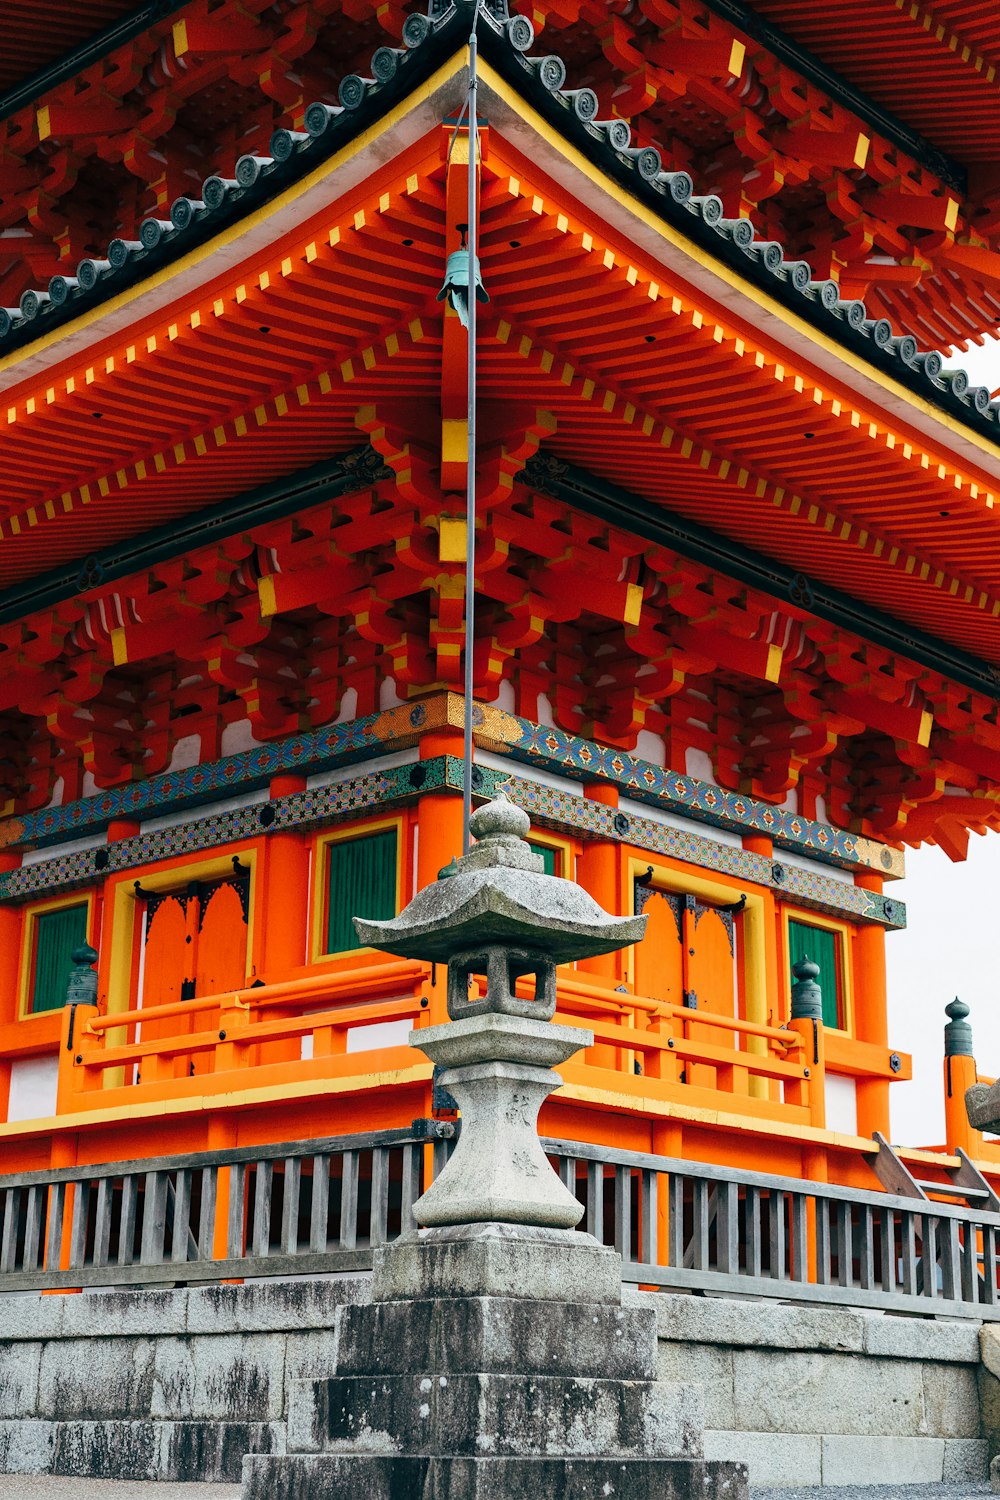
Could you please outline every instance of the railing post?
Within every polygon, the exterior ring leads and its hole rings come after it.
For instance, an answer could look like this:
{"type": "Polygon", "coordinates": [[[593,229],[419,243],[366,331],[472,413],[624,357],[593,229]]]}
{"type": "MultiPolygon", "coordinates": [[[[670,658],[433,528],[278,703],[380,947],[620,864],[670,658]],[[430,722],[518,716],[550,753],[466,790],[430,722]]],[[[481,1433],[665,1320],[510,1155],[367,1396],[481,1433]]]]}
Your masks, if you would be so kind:
{"type": "Polygon", "coordinates": [[[971,1156],[977,1155],[982,1136],[970,1127],[965,1101],[966,1090],[978,1081],[971,1026],[968,1022],[969,1007],[957,997],[944,1008],[949,1020],[944,1028],[944,1049],[943,1068],[946,1144],[950,1151],[963,1150],[971,1156]]]}
{"type": "Polygon", "coordinates": [[[807,1075],[803,1101],[809,1110],[810,1124],[820,1129],[825,1128],[825,1044],[822,1014],[822,992],[818,983],[819,967],[806,956],[793,966],[794,979],[791,995],[791,1017],[787,1028],[799,1033],[804,1043],[803,1062],[807,1075]]]}
{"type": "Polygon", "coordinates": [[[240,1066],[246,1042],[249,1005],[239,1000],[237,993],[233,993],[220,1007],[218,1039],[219,1043],[215,1050],[214,1068],[216,1072],[230,1071],[240,1066]]]}
{"type": "MultiPolygon", "coordinates": [[[[859,1041],[872,1043],[889,1050],[886,973],[885,930],[879,923],[868,921],[856,927],[852,941],[853,953],[855,1030],[859,1041]]],[[[858,1135],[871,1138],[876,1132],[889,1134],[889,1081],[884,1078],[858,1078],[856,1082],[857,1100],[858,1135]]],[[[876,871],[857,871],[854,877],[855,886],[878,895],[883,891],[884,877],[876,871]]]]}

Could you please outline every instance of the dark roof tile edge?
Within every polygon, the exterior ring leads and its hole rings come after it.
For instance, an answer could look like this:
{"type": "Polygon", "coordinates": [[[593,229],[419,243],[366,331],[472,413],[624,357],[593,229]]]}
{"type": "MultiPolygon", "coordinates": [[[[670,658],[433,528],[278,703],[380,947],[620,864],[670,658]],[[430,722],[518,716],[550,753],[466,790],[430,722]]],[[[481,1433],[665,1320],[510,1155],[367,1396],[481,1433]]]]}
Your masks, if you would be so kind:
{"type": "MultiPolygon", "coordinates": [[[[862,301],[842,299],[835,282],[815,280],[806,261],[786,259],[780,243],[757,240],[750,219],[726,219],[720,198],[697,196],[687,173],[666,171],[655,147],[632,148],[628,121],[597,118],[597,98],[590,89],[565,89],[566,69],[560,58],[526,56],[534,35],[527,18],[498,16],[502,0],[482,8],[484,56],[570,141],[671,225],[827,335],[971,429],[1000,442],[1000,402],[991,401],[988,388],[972,385],[964,369],[944,371],[944,357],[936,351],[921,353],[911,335],[896,335],[886,319],[870,319],[862,301]]],[[[411,15],[403,29],[404,48],[381,47],[373,54],[370,77],[347,75],[341,82],[337,107],[317,100],[306,112],[307,131],[277,130],[271,138],[271,156],[242,156],[229,179],[214,174],[205,180],[200,201],[181,197],[171,207],[171,220],[147,219],[141,224],[138,241],[111,240],[106,257],[81,261],[76,277],[57,275],[46,289],[28,289],[17,309],[0,308],[0,358],[141,280],[277,194],[352,139],[427,76],[453,43],[462,43],[471,7],[465,0],[444,7],[430,0],[433,16],[411,15]]]]}

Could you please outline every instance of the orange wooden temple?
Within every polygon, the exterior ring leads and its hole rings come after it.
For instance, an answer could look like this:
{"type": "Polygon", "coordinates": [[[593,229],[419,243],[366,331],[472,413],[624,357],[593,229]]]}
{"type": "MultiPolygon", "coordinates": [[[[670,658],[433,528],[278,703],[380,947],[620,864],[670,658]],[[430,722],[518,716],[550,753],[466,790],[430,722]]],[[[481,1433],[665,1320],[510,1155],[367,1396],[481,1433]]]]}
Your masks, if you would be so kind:
{"type": "MultiPolygon", "coordinates": [[[[637,0],[488,0],[480,14],[479,159],[455,124],[466,90],[470,5],[357,0],[191,0],[171,6],[23,2],[0,30],[0,1171],[381,1128],[447,1108],[406,1033],[444,1017],[443,974],[355,947],[351,915],[390,916],[460,849],[466,465],[466,330],[439,293],[447,256],[462,244],[470,168],[478,174],[484,303],[479,307],[475,698],[477,796],[502,788],[527,809],[550,872],[576,878],[611,911],[650,914],[643,944],[561,974],[559,1015],[596,1033],[542,1117],[548,1134],[869,1186],[873,1132],[888,1134],[890,1084],[910,1076],[905,1037],[887,1034],[884,943],[906,918],[892,891],[907,847],[934,841],[961,859],[970,832],[1000,827],[1000,406],[935,352],[1000,327],[1000,181],[992,158],[1000,117],[1000,33],[987,0],[896,6],[888,0],[637,0]],[[65,1005],[74,955],[88,942],[97,953],[97,1005],[65,1005]],[[821,1016],[792,1015],[793,967],[808,955],[820,970],[821,1016]]],[[[976,1063],[948,1057],[948,1138],[921,1168],[943,1172],[960,1145],[1000,1176],[1000,1157],[964,1127],[961,1095],[976,1063]]]]}

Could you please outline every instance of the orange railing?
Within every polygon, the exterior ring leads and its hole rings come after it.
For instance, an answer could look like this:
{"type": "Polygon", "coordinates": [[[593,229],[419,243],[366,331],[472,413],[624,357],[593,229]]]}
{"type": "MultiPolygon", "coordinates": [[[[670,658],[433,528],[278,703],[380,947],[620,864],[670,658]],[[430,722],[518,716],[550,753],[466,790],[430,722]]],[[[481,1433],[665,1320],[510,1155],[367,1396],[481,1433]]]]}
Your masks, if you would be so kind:
{"type": "Polygon", "coordinates": [[[427,964],[401,960],[330,972],[178,1002],[100,1015],[94,1007],[77,1007],[76,1015],[66,1012],[60,1056],[58,1111],[103,1107],[112,1102],[107,1092],[126,1088],[133,1099],[138,1088],[148,1096],[200,1092],[228,1092],[251,1083],[255,1086],[334,1072],[369,1072],[414,1061],[403,1037],[388,1046],[350,1051],[350,1032],[379,1023],[418,1019],[428,1007],[427,964]],[[165,1022],[187,1022],[165,1035],[165,1022]],[[245,1075],[238,1083],[232,1076],[237,1070],[245,1075]]]}
{"type": "MultiPolygon", "coordinates": [[[[78,1007],[74,1018],[67,1013],[60,1059],[59,1112],[104,1107],[126,1095],[162,1098],[340,1076],[357,1076],[422,1066],[401,1035],[366,1048],[363,1029],[380,1022],[429,1020],[432,994],[436,1019],[442,1018],[444,970],[433,980],[430,965],[400,960],[311,974],[284,982],[102,1016],[93,1007],[78,1007]]],[[[597,979],[571,971],[558,974],[558,1021],[593,1031],[596,1043],[563,1069],[567,1082],[580,1081],[637,1098],[650,1095],[721,1107],[723,1095],[733,1111],[778,1118],[788,1123],[822,1122],[822,1070],[807,1064],[804,1038],[798,1031],[684,1007],[617,990],[597,979]]]]}

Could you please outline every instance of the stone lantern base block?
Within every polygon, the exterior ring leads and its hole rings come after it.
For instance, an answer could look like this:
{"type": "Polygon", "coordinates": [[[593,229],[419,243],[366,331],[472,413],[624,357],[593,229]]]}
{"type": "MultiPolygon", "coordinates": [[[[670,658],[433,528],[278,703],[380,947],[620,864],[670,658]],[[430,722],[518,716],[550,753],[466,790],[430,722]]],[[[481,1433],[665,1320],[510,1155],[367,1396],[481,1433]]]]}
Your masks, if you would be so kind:
{"type": "Polygon", "coordinates": [[[375,1253],[372,1293],[374,1303],[442,1298],[493,1297],[576,1303],[621,1304],[621,1261],[617,1253],[600,1245],[592,1236],[575,1231],[496,1222],[423,1230],[375,1253]]]}
{"type": "Polygon", "coordinates": [[[287,1457],[248,1456],[243,1463],[243,1500],[380,1500],[529,1500],[671,1500],[741,1500],[746,1495],[747,1471],[744,1465],[719,1461],[655,1459],[625,1460],[610,1458],[526,1458],[346,1455],[325,1455],[287,1457]]]}
{"type": "Polygon", "coordinates": [[[657,1357],[656,1313],[653,1308],[589,1303],[536,1303],[518,1299],[477,1297],[361,1304],[343,1309],[339,1328],[337,1370],[340,1375],[425,1375],[428,1370],[448,1371],[451,1375],[525,1373],[636,1382],[655,1380],[657,1357]]]}
{"type": "Polygon", "coordinates": [[[352,1375],[292,1383],[288,1422],[288,1447],[294,1453],[368,1452],[446,1455],[450,1457],[559,1457],[702,1458],[703,1405],[701,1387],[666,1383],[527,1374],[449,1374],[445,1375],[352,1375]]]}

